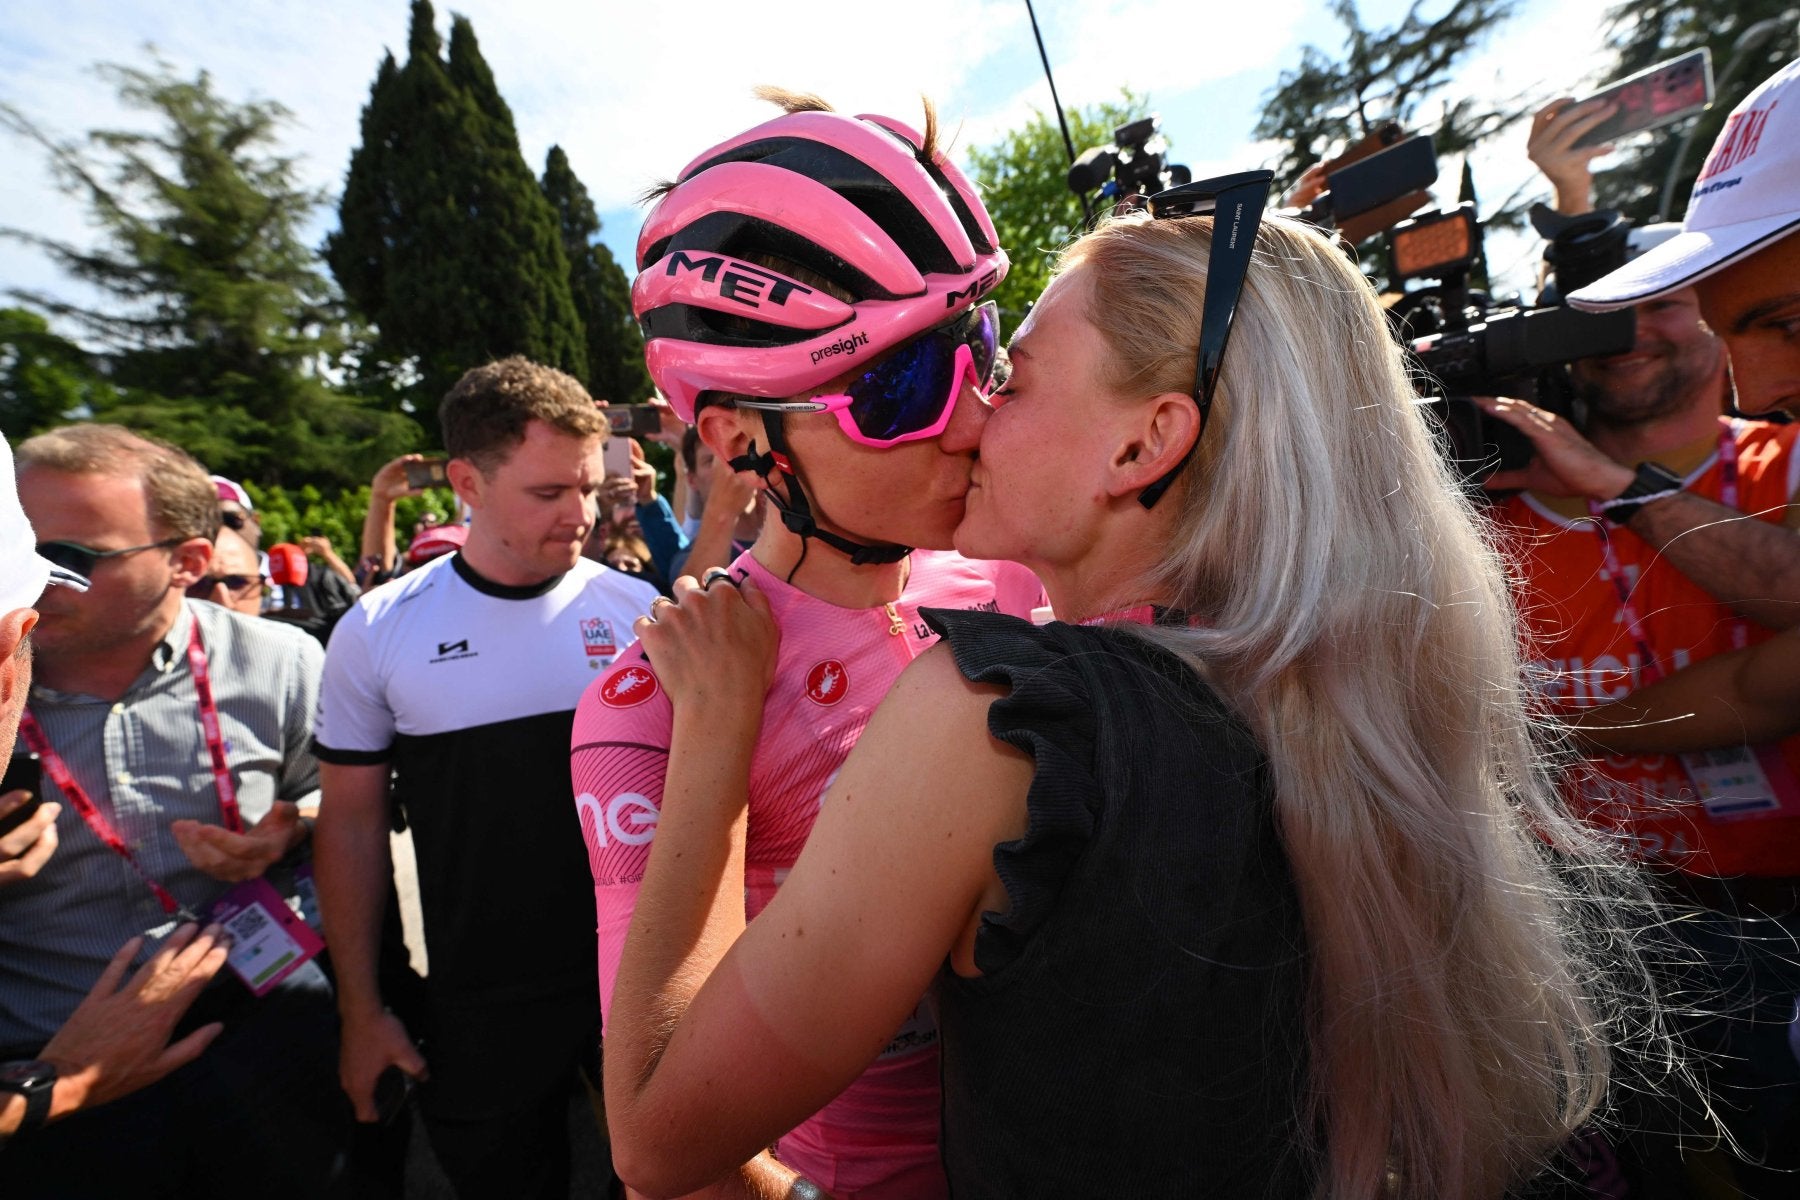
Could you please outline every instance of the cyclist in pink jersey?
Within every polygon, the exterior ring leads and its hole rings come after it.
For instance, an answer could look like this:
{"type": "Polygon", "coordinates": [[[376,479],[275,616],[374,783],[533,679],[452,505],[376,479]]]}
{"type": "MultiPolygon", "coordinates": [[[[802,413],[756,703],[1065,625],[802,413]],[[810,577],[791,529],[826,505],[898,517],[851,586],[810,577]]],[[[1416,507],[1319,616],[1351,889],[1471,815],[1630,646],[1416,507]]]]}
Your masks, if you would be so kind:
{"type": "MultiPolygon", "coordinates": [[[[633,305],[645,333],[647,363],[656,385],[715,453],[756,478],[773,511],[754,547],[714,578],[754,579],[786,635],[753,761],[743,874],[748,918],[767,905],[804,845],[826,790],[890,684],[936,637],[919,616],[921,606],[1028,614],[1043,598],[1035,576],[1011,564],[973,563],[947,551],[964,507],[999,332],[993,305],[978,302],[1005,274],[1007,261],[976,192],[937,147],[930,110],[923,134],[887,117],[838,115],[815,98],[769,92],[786,113],[699,155],[666,190],[640,233],[633,305]]],[[[940,1109],[935,1024],[924,998],[874,1064],[831,1103],[779,1140],[779,1162],[762,1155],[712,1194],[785,1195],[796,1171],[837,1197],[902,1200],[946,1195],[938,1148],[940,1109]]],[[[656,831],[670,748],[672,708],[642,654],[631,652],[589,688],[578,709],[572,740],[572,781],[595,880],[602,1012],[610,1011],[616,970],[656,831]]]]}

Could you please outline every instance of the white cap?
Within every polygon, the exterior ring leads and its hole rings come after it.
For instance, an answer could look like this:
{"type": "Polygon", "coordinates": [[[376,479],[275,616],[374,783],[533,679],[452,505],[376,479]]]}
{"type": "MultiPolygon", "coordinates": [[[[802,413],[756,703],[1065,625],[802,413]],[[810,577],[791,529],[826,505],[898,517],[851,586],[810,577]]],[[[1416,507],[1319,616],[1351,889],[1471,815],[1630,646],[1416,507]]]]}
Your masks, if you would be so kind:
{"type": "Polygon", "coordinates": [[[1782,68],[1749,95],[1729,117],[1696,181],[1681,233],[1597,281],[1570,294],[1570,305],[1587,311],[1607,311],[1633,305],[1692,285],[1800,229],[1800,63],[1799,59],[1782,68]]]}
{"type": "Polygon", "coordinates": [[[219,500],[233,502],[250,512],[254,512],[254,506],[246,490],[238,483],[223,476],[214,474],[209,476],[214,485],[219,500]]]}
{"type": "Polygon", "coordinates": [[[76,573],[55,565],[36,553],[36,535],[20,504],[16,484],[12,452],[4,436],[0,434],[0,614],[35,606],[47,586],[53,583],[85,591],[89,581],[76,573]]]}

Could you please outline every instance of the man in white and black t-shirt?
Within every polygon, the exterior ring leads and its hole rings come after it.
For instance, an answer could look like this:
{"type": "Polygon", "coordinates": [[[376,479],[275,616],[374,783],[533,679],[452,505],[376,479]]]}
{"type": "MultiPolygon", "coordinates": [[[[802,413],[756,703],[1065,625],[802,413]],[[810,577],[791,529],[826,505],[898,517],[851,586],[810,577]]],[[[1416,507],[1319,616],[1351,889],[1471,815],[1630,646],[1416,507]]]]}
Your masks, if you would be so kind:
{"type": "Polygon", "coordinates": [[[361,1120],[375,1120],[377,1080],[392,1067],[423,1079],[422,1108],[437,1156],[462,1196],[565,1197],[568,1186],[566,1099],[572,1070],[598,1043],[591,884],[565,763],[573,712],[585,687],[630,642],[632,624],[657,594],[652,587],[581,557],[603,476],[604,418],[580,383],[565,374],[515,357],[467,372],[439,408],[451,483],[473,514],[463,550],[368,593],[342,618],[331,639],[315,736],[324,792],[315,843],[318,888],[339,981],[343,1034],[340,1076],[361,1120]],[[385,1010],[377,979],[377,957],[391,868],[387,841],[391,803],[399,803],[414,833],[429,964],[425,1020],[413,1030],[385,1010]]]}

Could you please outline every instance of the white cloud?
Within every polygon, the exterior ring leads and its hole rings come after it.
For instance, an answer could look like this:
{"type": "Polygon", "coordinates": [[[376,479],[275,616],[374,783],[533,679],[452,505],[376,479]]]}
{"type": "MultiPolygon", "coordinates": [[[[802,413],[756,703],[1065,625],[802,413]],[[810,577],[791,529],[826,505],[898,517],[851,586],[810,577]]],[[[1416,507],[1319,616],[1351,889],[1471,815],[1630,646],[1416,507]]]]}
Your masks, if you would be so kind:
{"type": "MultiPolygon", "coordinates": [[[[676,172],[695,151],[769,115],[748,89],[762,82],[813,90],[848,108],[910,116],[922,92],[934,98],[960,149],[989,142],[1050,101],[1024,6],[1016,0],[786,0],[749,5],[718,0],[601,4],[571,0],[458,0],[439,4],[439,30],[447,32],[451,8],[468,15],[517,121],[523,152],[536,170],[551,143],[562,145],[608,221],[607,240],[620,249],[635,232],[631,200],[650,181],[676,172]]],[[[153,41],[180,72],[208,69],[222,95],[277,99],[295,113],[284,148],[301,156],[305,181],[334,191],[341,184],[367,91],[385,47],[405,56],[408,10],[404,0],[320,0],[310,5],[193,0],[177,5],[130,4],[123,0],[62,0],[14,7],[0,33],[0,97],[68,135],[129,117],[87,67],[98,60],[143,63],[142,44],[153,41]]],[[[1139,0],[1039,0],[1039,17],[1065,106],[1113,98],[1122,85],[1152,95],[1183,158],[1198,172],[1239,168],[1266,156],[1236,124],[1306,39],[1332,46],[1338,33],[1319,0],[1267,0],[1257,5],[1199,5],[1139,0]]],[[[1543,0],[1464,74],[1470,85],[1486,88],[1503,72],[1573,81],[1593,59],[1594,15],[1607,0],[1543,0]]],[[[55,193],[31,148],[0,141],[12,169],[0,173],[0,220],[62,238],[87,236],[79,204],[55,193]]],[[[0,286],[65,287],[42,256],[0,243],[0,286]]],[[[1370,0],[1368,20],[1388,20],[1379,0],[1370,0]]],[[[335,217],[324,210],[313,233],[320,237],[335,217]]]]}

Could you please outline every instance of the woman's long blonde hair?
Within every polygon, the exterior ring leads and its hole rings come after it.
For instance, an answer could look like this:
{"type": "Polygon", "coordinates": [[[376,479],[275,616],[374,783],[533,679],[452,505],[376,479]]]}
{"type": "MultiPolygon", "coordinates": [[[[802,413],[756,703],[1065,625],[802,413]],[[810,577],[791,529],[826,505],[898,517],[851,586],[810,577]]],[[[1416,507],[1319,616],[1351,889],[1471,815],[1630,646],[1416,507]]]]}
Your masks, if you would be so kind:
{"type": "MultiPolygon", "coordinates": [[[[1310,226],[1270,217],[1261,229],[1213,408],[1195,457],[1165,503],[1182,506],[1165,561],[1147,587],[1204,620],[1197,628],[1147,631],[1191,662],[1246,719],[1272,763],[1278,826],[1299,889],[1312,961],[1308,1014],[1313,1129],[1326,1163],[1319,1194],[1337,1199],[1494,1197],[1541,1166],[1604,1099],[1611,1046],[1630,1019],[1618,969],[1623,946],[1610,915],[1611,851],[1565,814],[1534,750],[1521,682],[1520,648],[1504,568],[1438,453],[1372,289],[1343,252],[1310,226]]],[[[1110,219],[1065,250],[1059,270],[1083,267],[1093,286],[1088,314],[1112,351],[1104,383],[1125,400],[1193,389],[1212,221],[1110,219]]]]}

